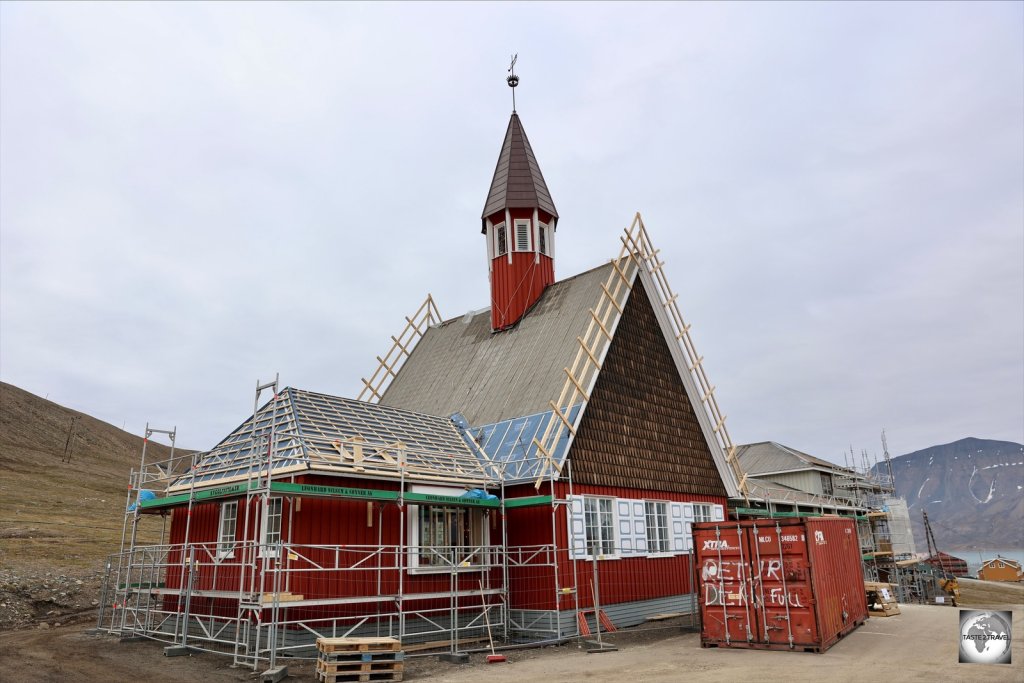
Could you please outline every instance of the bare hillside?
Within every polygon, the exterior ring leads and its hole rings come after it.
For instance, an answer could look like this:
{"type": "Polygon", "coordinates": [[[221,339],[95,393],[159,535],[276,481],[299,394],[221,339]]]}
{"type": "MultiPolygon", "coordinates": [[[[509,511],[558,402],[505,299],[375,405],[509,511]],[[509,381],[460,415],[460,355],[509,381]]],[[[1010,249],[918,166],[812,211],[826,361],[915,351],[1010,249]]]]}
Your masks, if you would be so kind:
{"type": "MultiPolygon", "coordinates": [[[[139,465],[143,439],[87,415],[66,408],[5,383],[0,383],[0,631],[35,626],[39,629],[94,618],[105,557],[119,550],[130,469],[139,465]]],[[[144,543],[160,542],[160,521],[148,519],[139,538],[144,543]]],[[[153,442],[146,453],[156,460],[169,457],[169,448],[153,442]]]]}
{"type": "MultiPolygon", "coordinates": [[[[67,572],[98,567],[103,557],[119,548],[130,468],[138,467],[143,440],[111,425],[46,400],[9,384],[0,383],[0,558],[0,566],[13,571],[21,568],[55,570],[67,572]],[[70,445],[67,438],[74,418],[74,429],[70,445]]],[[[169,457],[169,448],[152,442],[148,452],[158,459],[169,457]]]]}

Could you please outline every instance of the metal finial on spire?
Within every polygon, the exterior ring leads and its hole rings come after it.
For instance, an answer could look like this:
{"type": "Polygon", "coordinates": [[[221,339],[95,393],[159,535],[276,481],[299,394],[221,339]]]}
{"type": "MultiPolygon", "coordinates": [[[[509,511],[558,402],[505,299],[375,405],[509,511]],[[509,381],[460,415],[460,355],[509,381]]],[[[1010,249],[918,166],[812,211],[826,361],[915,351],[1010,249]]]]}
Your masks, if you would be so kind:
{"type": "Polygon", "coordinates": [[[515,99],[515,89],[519,82],[519,77],[515,74],[514,69],[518,55],[516,54],[512,55],[510,67],[508,69],[509,75],[506,80],[512,90],[513,104],[513,114],[516,110],[515,99]]]}

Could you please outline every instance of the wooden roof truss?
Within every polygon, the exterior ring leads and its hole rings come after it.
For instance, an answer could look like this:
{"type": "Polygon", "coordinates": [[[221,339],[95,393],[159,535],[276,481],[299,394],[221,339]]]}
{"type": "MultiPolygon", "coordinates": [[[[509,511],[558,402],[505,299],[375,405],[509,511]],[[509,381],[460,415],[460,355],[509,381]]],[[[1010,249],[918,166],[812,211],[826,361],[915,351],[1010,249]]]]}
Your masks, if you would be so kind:
{"type": "Polygon", "coordinates": [[[406,316],[406,325],[397,337],[391,335],[392,345],[384,357],[377,356],[378,366],[369,379],[362,378],[363,387],[357,398],[373,403],[379,402],[388,385],[395,377],[407,358],[411,355],[413,348],[429,327],[442,321],[441,315],[430,293],[412,316],[406,316]]]}
{"type": "Polygon", "coordinates": [[[196,455],[193,468],[169,484],[169,491],[239,482],[259,477],[261,472],[271,472],[271,477],[313,471],[364,477],[446,482],[479,486],[493,484],[499,477],[499,470],[476,444],[467,439],[451,420],[308,392],[285,388],[211,451],[196,455]]]}
{"type": "Polygon", "coordinates": [[[673,292],[664,272],[665,263],[652,243],[638,212],[632,223],[620,238],[622,245],[619,256],[611,262],[612,268],[607,281],[603,283],[597,305],[590,310],[590,322],[582,336],[577,338],[578,350],[571,366],[564,368],[566,379],[558,400],[549,402],[553,412],[543,433],[534,440],[536,448],[545,460],[535,482],[537,488],[551,469],[561,472],[562,463],[554,457],[555,447],[567,432],[571,443],[621,317],[635,278],[642,267],[654,284],[655,294],[668,317],[675,340],[683,354],[687,369],[699,392],[704,411],[710,421],[713,433],[743,497],[748,497],[746,477],[740,465],[722,413],[715,397],[715,388],[708,380],[703,365],[703,358],[697,353],[690,331],[678,307],[678,294],[673,292]],[[583,403],[572,422],[558,406],[572,406],[583,403]]]}

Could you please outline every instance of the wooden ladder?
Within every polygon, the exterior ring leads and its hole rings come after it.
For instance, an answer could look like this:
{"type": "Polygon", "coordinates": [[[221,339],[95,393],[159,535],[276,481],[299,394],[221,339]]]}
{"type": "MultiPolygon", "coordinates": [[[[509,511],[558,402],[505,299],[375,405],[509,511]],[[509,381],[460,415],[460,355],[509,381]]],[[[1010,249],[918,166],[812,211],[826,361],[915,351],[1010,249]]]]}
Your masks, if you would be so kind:
{"type": "Polygon", "coordinates": [[[398,337],[391,336],[392,346],[384,357],[377,356],[378,365],[370,379],[362,378],[363,387],[357,399],[372,403],[379,402],[387,385],[397,376],[398,371],[428,327],[441,321],[441,315],[432,297],[429,293],[425,300],[413,315],[405,317],[407,324],[398,337]]]}

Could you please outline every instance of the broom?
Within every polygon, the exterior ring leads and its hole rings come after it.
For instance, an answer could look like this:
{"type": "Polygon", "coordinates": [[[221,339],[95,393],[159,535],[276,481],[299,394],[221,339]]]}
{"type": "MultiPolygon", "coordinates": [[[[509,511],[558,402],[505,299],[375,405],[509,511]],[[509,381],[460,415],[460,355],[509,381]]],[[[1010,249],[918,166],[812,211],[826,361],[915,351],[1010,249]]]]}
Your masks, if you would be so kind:
{"type": "Polygon", "coordinates": [[[493,663],[507,662],[506,657],[495,652],[491,628],[489,621],[489,608],[486,602],[486,597],[484,591],[484,586],[481,578],[479,582],[481,594],[481,599],[484,610],[484,614],[491,654],[487,656],[486,660],[488,664],[493,663]]]}

